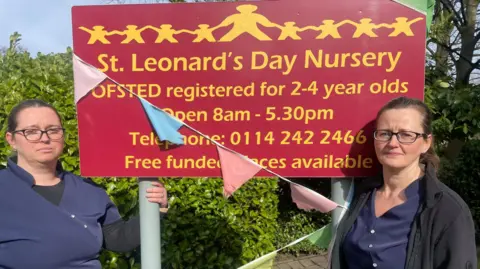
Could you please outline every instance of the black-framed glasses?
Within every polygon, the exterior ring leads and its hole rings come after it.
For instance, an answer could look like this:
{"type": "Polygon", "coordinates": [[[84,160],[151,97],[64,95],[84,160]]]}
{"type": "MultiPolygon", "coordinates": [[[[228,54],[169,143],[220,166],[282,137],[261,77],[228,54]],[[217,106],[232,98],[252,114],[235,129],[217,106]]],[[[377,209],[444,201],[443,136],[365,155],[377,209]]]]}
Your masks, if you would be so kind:
{"type": "Polygon", "coordinates": [[[64,128],[51,128],[46,130],[34,129],[29,129],[17,130],[11,133],[13,134],[17,133],[21,133],[28,141],[40,141],[44,133],[45,134],[46,134],[49,139],[52,140],[59,140],[63,138],[65,130],[64,128]]]}
{"type": "Polygon", "coordinates": [[[419,133],[411,131],[406,131],[394,132],[387,130],[376,130],[374,133],[374,139],[378,141],[387,142],[391,140],[394,134],[399,142],[399,143],[406,144],[411,144],[415,142],[418,138],[419,137],[427,138],[427,134],[423,133],[419,133]]]}

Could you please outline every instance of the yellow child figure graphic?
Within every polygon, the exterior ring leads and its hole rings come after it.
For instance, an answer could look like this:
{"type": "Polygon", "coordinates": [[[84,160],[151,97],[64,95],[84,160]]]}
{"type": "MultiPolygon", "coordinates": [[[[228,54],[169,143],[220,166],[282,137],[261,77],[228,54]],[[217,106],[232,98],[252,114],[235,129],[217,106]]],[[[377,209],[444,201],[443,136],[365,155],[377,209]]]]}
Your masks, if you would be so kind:
{"type": "Polygon", "coordinates": [[[288,38],[290,38],[294,40],[301,40],[301,38],[298,34],[298,32],[302,32],[311,28],[307,27],[301,28],[295,25],[297,23],[293,22],[285,22],[284,25],[286,26],[282,26],[278,25],[277,27],[282,30],[282,31],[278,39],[279,40],[285,40],[288,38]]]}
{"type": "Polygon", "coordinates": [[[379,28],[382,26],[372,23],[372,19],[366,18],[360,19],[359,23],[348,20],[346,21],[350,24],[351,24],[356,27],[356,30],[353,35],[353,38],[358,38],[363,35],[366,35],[370,37],[378,37],[378,36],[374,31],[374,30],[379,28]]]}
{"type": "Polygon", "coordinates": [[[179,34],[181,32],[174,29],[173,29],[171,24],[163,24],[158,28],[151,26],[147,26],[147,28],[149,28],[157,32],[158,36],[154,43],[160,43],[166,40],[172,43],[178,43],[178,41],[174,37],[175,34],[179,34]]]}
{"type": "Polygon", "coordinates": [[[97,41],[103,44],[111,44],[109,40],[106,39],[106,36],[112,35],[108,31],[104,30],[105,26],[93,26],[91,30],[85,27],[82,26],[78,28],[90,34],[90,37],[87,43],[88,44],[95,44],[97,41]]]}
{"type": "Polygon", "coordinates": [[[421,18],[421,17],[408,21],[408,18],[404,17],[398,17],[397,19],[396,17],[396,22],[389,25],[390,24],[381,24],[382,27],[389,28],[393,28],[394,30],[393,32],[389,34],[389,37],[395,37],[401,34],[403,34],[407,36],[414,36],[414,34],[412,30],[411,29],[411,25],[416,22],[420,21],[424,18],[421,18]]]}
{"type": "Polygon", "coordinates": [[[199,24],[198,26],[199,28],[193,31],[188,30],[184,29],[185,30],[180,30],[176,33],[188,33],[193,35],[197,35],[197,37],[192,41],[195,43],[202,42],[200,41],[206,40],[209,42],[216,42],[215,38],[213,35],[213,31],[215,31],[218,27],[219,26],[210,28],[208,24],[199,24]]]}
{"type": "Polygon", "coordinates": [[[304,28],[306,29],[310,29],[318,31],[321,31],[321,34],[316,37],[316,39],[324,39],[329,36],[330,36],[335,39],[337,39],[341,38],[341,37],[338,31],[338,28],[343,25],[349,22],[347,21],[343,21],[336,24],[334,24],[335,20],[322,20],[323,24],[317,27],[313,26],[309,26],[304,28]]]}
{"type": "Polygon", "coordinates": [[[127,44],[134,40],[138,43],[140,44],[144,44],[145,42],[142,37],[141,34],[144,30],[149,28],[149,26],[146,26],[138,30],[138,26],[134,25],[127,25],[126,27],[127,29],[123,31],[118,31],[116,30],[109,33],[109,35],[117,34],[120,35],[126,35],[126,38],[120,43],[123,44],[127,44]]]}
{"type": "Polygon", "coordinates": [[[245,5],[241,5],[236,8],[239,12],[238,14],[230,15],[215,28],[226,27],[233,24],[233,28],[226,34],[220,39],[220,42],[228,42],[232,41],[242,34],[247,33],[251,35],[261,41],[268,41],[272,39],[264,33],[259,29],[257,23],[265,27],[278,27],[278,25],[269,21],[266,17],[260,14],[254,13],[258,8],[254,5],[246,4],[245,5]]]}

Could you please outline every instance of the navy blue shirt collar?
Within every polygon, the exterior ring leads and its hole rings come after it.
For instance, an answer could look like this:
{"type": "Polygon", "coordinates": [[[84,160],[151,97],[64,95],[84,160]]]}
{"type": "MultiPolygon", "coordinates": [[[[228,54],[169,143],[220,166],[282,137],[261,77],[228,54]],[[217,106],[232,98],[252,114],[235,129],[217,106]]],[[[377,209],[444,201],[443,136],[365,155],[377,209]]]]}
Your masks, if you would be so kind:
{"type": "MultiPolygon", "coordinates": [[[[419,180],[419,191],[422,192],[422,195],[425,199],[427,207],[432,207],[436,202],[438,197],[442,191],[440,187],[440,182],[437,177],[436,172],[436,168],[431,164],[425,164],[425,175],[419,180]]],[[[367,192],[370,192],[383,186],[383,176],[381,172],[378,175],[370,178],[367,178],[357,190],[356,188],[356,195],[366,195],[367,192]]]]}
{"type": "MultiPolygon", "coordinates": [[[[13,174],[26,183],[30,186],[34,186],[35,182],[33,176],[28,172],[21,167],[17,165],[17,158],[18,157],[14,156],[7,159],[7,169],[11,171],[13,174]]],[[[57,175],[60,179],[63,179],[64,170],[59,161],[57,161],[57,165],[56,169],[57,175]]]]}
{"type": "Polygon", "coordinates": [[[407,187],[404,192],[407,199],[409,199],[418,195],[421,195],[422,193],[421,189],[421,185],[420,183],[423,178],[423,176],[410,183],[407,187]]]}
{"type": "MultiPolygon", "coordinates": [[[[424,178],[424,176],[423,176],[419,178],[410,183],[405,189],[404,192],[407,199],[407,200],[417,196],[423,196],[423,192],[424,192],[423,188],[423,184],[420,184],[424,178]]],[[[377,191],[379,189],[384,185],[382,184],[373,189],[373,193],[375,194],[377,191]]]]}

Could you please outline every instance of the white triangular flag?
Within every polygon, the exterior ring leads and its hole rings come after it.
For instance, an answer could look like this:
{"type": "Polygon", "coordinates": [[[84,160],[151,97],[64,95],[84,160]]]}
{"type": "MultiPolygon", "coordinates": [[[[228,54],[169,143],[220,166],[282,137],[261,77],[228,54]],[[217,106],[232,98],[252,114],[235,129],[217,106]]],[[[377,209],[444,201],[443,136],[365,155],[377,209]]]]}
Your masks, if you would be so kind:
{"type": "Polygon", "coordinates": [[[75,55],[73,55],[73,60],[74,82],[74,86],[75,104],[77,104],[81,98],[82,98],[86,95],[93,89],[107,78],[107,77],[104,73],[93,67],[88,65],[81,60],[75,55]]]}

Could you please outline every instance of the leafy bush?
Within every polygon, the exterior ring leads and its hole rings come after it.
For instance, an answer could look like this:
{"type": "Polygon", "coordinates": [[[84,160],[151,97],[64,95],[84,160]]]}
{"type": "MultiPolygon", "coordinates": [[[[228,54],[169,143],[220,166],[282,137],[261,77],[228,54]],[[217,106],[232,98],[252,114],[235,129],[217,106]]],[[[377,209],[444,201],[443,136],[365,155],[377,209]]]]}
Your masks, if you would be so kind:
{"type": "MultiPolygon", "coordinates": [[[[326,215],[318,216],[322,213],[314,212],[299,212],[296,210],[287,211],[281,212],[281,218],[279,218],[278,224],[279,228],[275,240],[275,246],[277,249],[285,246],[295,240],[311,233],[319,229],[328,224],[326,215]]],[[[307,239],[297,244],[282,250],[282,253],[287,253],[296,255],[305,254],[317,254],[325,250],[310,243],[307,239]]]]}
{"type": "MultiPolygon", "coordinates": [[[[276,194],[277,182],[272,179],[255,179],[248,182],[231,197],[227,200],[223,196],[223,181],[219,178],[161,178],[169,194],[169,213],[162,221],[162,256],[163,268],[171,269],[184,268],[236,268],[275,249],[273,244],[277,229],[276,223],[278,198],[276,194]]],[[[102,184],[119,208],[120,212],[130,215],[138,214],[138,187],[135,179],[124,179],[102,180],[98,179],[96,183],[102,184]]],[[[140,268],[140,252],[138,248],[134,253],[120,254],[104,251],[101,258],[104,268],[140,268]]]]}
{"type": "MultiPolygon", "coordinates": [[[[425,95],[425,101],[433,111],[434,117],[433,127],[435,136],[438,142],[447,142],[456,139],[464,140],[472,137],[476,134],[480,133],[480,86],[476,85],[472,85],[453,88],[447,82],[439,80],[431,85],[427,85],[425,95]]],[[[454,82],[449,81],[451,85],[454,82]]]]}
{"type": "Polygon", "coordinates": [[[443,160],[442,166],[439,172],[439,179],[441,180],[459,194],[469,206],[473,216],[477,230],[477,239],[478,239],[480,224],[480,144],[480,140],[469,140],[464,146],[458,157],[454,161],[443,160]]]}
{"type": "MultiPolygon", "coordinates": [[[[314,211],[308,212],[298,208],[292,200],[290,190],[290,184],[283,182],[279,182],[278,197],[279,195],[279,211],[277,236],[275,238],[275,248],[277,249],[282,247],[295,240],[313,232],[323,227],[331,221],[331,215],[314,211]]],[[[328,179],[299,179],[294,181],[309,188],[327,197],[329,196],[330,190],[330,180],[328,179]]],[[[312,244],[309,241],[305,240],[304,241],[283,250],[282,253],[295,254],[293,255],[306,254],[314,254],[322,252],[324,250],[312,244]]]]}
{"type": "Polygon", "coordinates": [[[278,198],[276,194],[277,182],[276,180],[262,178],[250,180],[229,199],[223,198],[223,181],[218,178],[181,178],[165,180],[165,184],[171,198],[168,216],[166,217],[163,232],[165,255],[164,253],[165,263],[174,268],[235,268],[260,256],[274,250],[273,242],[277,228],[276,223],[278,198]]]}

